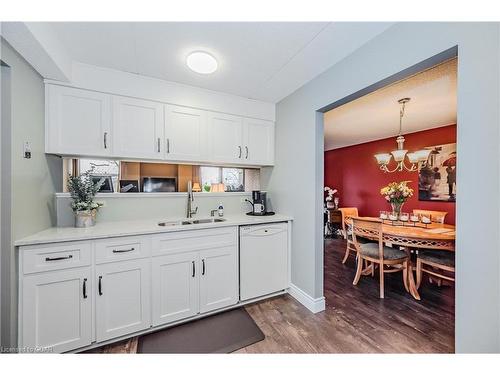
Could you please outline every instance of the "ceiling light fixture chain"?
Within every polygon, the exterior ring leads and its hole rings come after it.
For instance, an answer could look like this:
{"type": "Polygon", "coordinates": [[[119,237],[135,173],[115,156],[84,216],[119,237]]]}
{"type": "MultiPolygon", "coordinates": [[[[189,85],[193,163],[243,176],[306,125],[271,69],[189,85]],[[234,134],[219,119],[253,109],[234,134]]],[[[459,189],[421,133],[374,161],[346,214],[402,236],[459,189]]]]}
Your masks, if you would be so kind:
{"type": "Polygon", "coordinates": [[[410,101],[410,98],[403,98],[398,100],[398,103],[400,103],[400,112],[399,131],[399,136],[403,135],[402,134],[402,122],[405,112],[405,104],[410,101]]]}
{"type": "Polygon", "coordinates": [[[405,106],[410,100],[410,98],[403,98],[398,100],[400,107],[399,132],[398,136],[396,140],[398,147],[390,153],[375,154],[375,157],[379,165],[381,170],[387,173],[401,172],[405,170],[411,172],[418,170],[419,163],[424,164],[426,163],[430,153],[430,150],[426,149],[408,153],[408,150],[404,150],[404,145],[405,139],[402,133],[403,118],[405,114],[405,106]],[[397,164],[392,170],[388,166],[391,160],[393,156],[397,164]],[[408,160],[410,165],[408,167],[406,163],[406,157],[408,160]]]}

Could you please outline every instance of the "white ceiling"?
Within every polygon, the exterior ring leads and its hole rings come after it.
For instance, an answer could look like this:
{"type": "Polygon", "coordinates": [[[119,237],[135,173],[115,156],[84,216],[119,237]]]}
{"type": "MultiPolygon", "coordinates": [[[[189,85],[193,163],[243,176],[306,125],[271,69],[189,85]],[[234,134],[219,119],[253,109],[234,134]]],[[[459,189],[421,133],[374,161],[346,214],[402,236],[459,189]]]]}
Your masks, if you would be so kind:
{"type": "Polygon", "coordinates": [[[405,115],[403,121],[403,134],[409,133],[456,123],[457,115],[457,60],[453,59],[430,69],[381,89],[325,113],[324,117],[325,139],[325,150],[329,150],[386,138],[397,135],[399,130],[399,106],[398,99],[409,96],[412,100],[406,104],[405,115]]]}
{"type": "Polygon", "coordinates": [[[315,77],[391,26],[391,23],[374,23],[278,22],[225,23],[221,22],[137,22],[91,22],[57,23],[49,23],[74,61],[120,70],[265,101],[277,102],[315,77]],[[215,56],[219,63],[218,71],[210,75],[202,75],[192,72],[185,64],[186,55],[195,50],[204,50],[215,56]]]}

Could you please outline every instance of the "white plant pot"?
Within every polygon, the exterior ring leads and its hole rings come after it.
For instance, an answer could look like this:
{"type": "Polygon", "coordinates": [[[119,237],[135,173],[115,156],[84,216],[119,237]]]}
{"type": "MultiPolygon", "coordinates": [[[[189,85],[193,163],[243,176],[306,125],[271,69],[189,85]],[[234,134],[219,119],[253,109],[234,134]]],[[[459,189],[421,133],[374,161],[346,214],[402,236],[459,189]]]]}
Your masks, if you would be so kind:
{"type": "Polygon", "coordinates": [[[75,212],[75,227],[80,228],[86,228],[94,226],[96,221],[96,212],[97,211],[94,210],[90,211],[79,211],[75,212]]]}

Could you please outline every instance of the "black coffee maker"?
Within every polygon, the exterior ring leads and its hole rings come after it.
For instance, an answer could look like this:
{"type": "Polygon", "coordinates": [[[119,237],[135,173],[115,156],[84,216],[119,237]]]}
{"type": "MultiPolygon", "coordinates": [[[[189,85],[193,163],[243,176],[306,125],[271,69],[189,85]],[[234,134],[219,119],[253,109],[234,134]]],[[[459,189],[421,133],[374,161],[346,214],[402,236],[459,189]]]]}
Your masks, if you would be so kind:
{"type": "Polygon", "coordinates": [[[255,215],[257,216],[266,215],[267,210],[266,208],[267,204],[266,199],[266,192],[258,191],[260,190],[254,190],[256,191],[252,191],[252,201],[248,200],[249,199],[245,200],[250,203],[252,206],[252,211],[247,214],[251,215],[255,215]]]}

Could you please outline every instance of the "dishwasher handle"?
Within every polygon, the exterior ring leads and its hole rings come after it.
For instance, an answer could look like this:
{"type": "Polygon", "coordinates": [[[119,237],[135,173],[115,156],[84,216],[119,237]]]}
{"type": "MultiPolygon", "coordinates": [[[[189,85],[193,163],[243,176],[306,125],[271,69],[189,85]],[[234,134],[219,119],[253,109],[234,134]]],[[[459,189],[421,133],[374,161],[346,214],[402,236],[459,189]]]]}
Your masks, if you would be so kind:
{"type": "Polygon", "coordinates": [[[287,230],[286,226],[283,226],[271,225],[269,226],[262,226],[254,227],[250,226],[242,228],[241,233],[242,236],[261,237],[270,236],[275,235],[279,233],[286,232],[287,230]]]}

